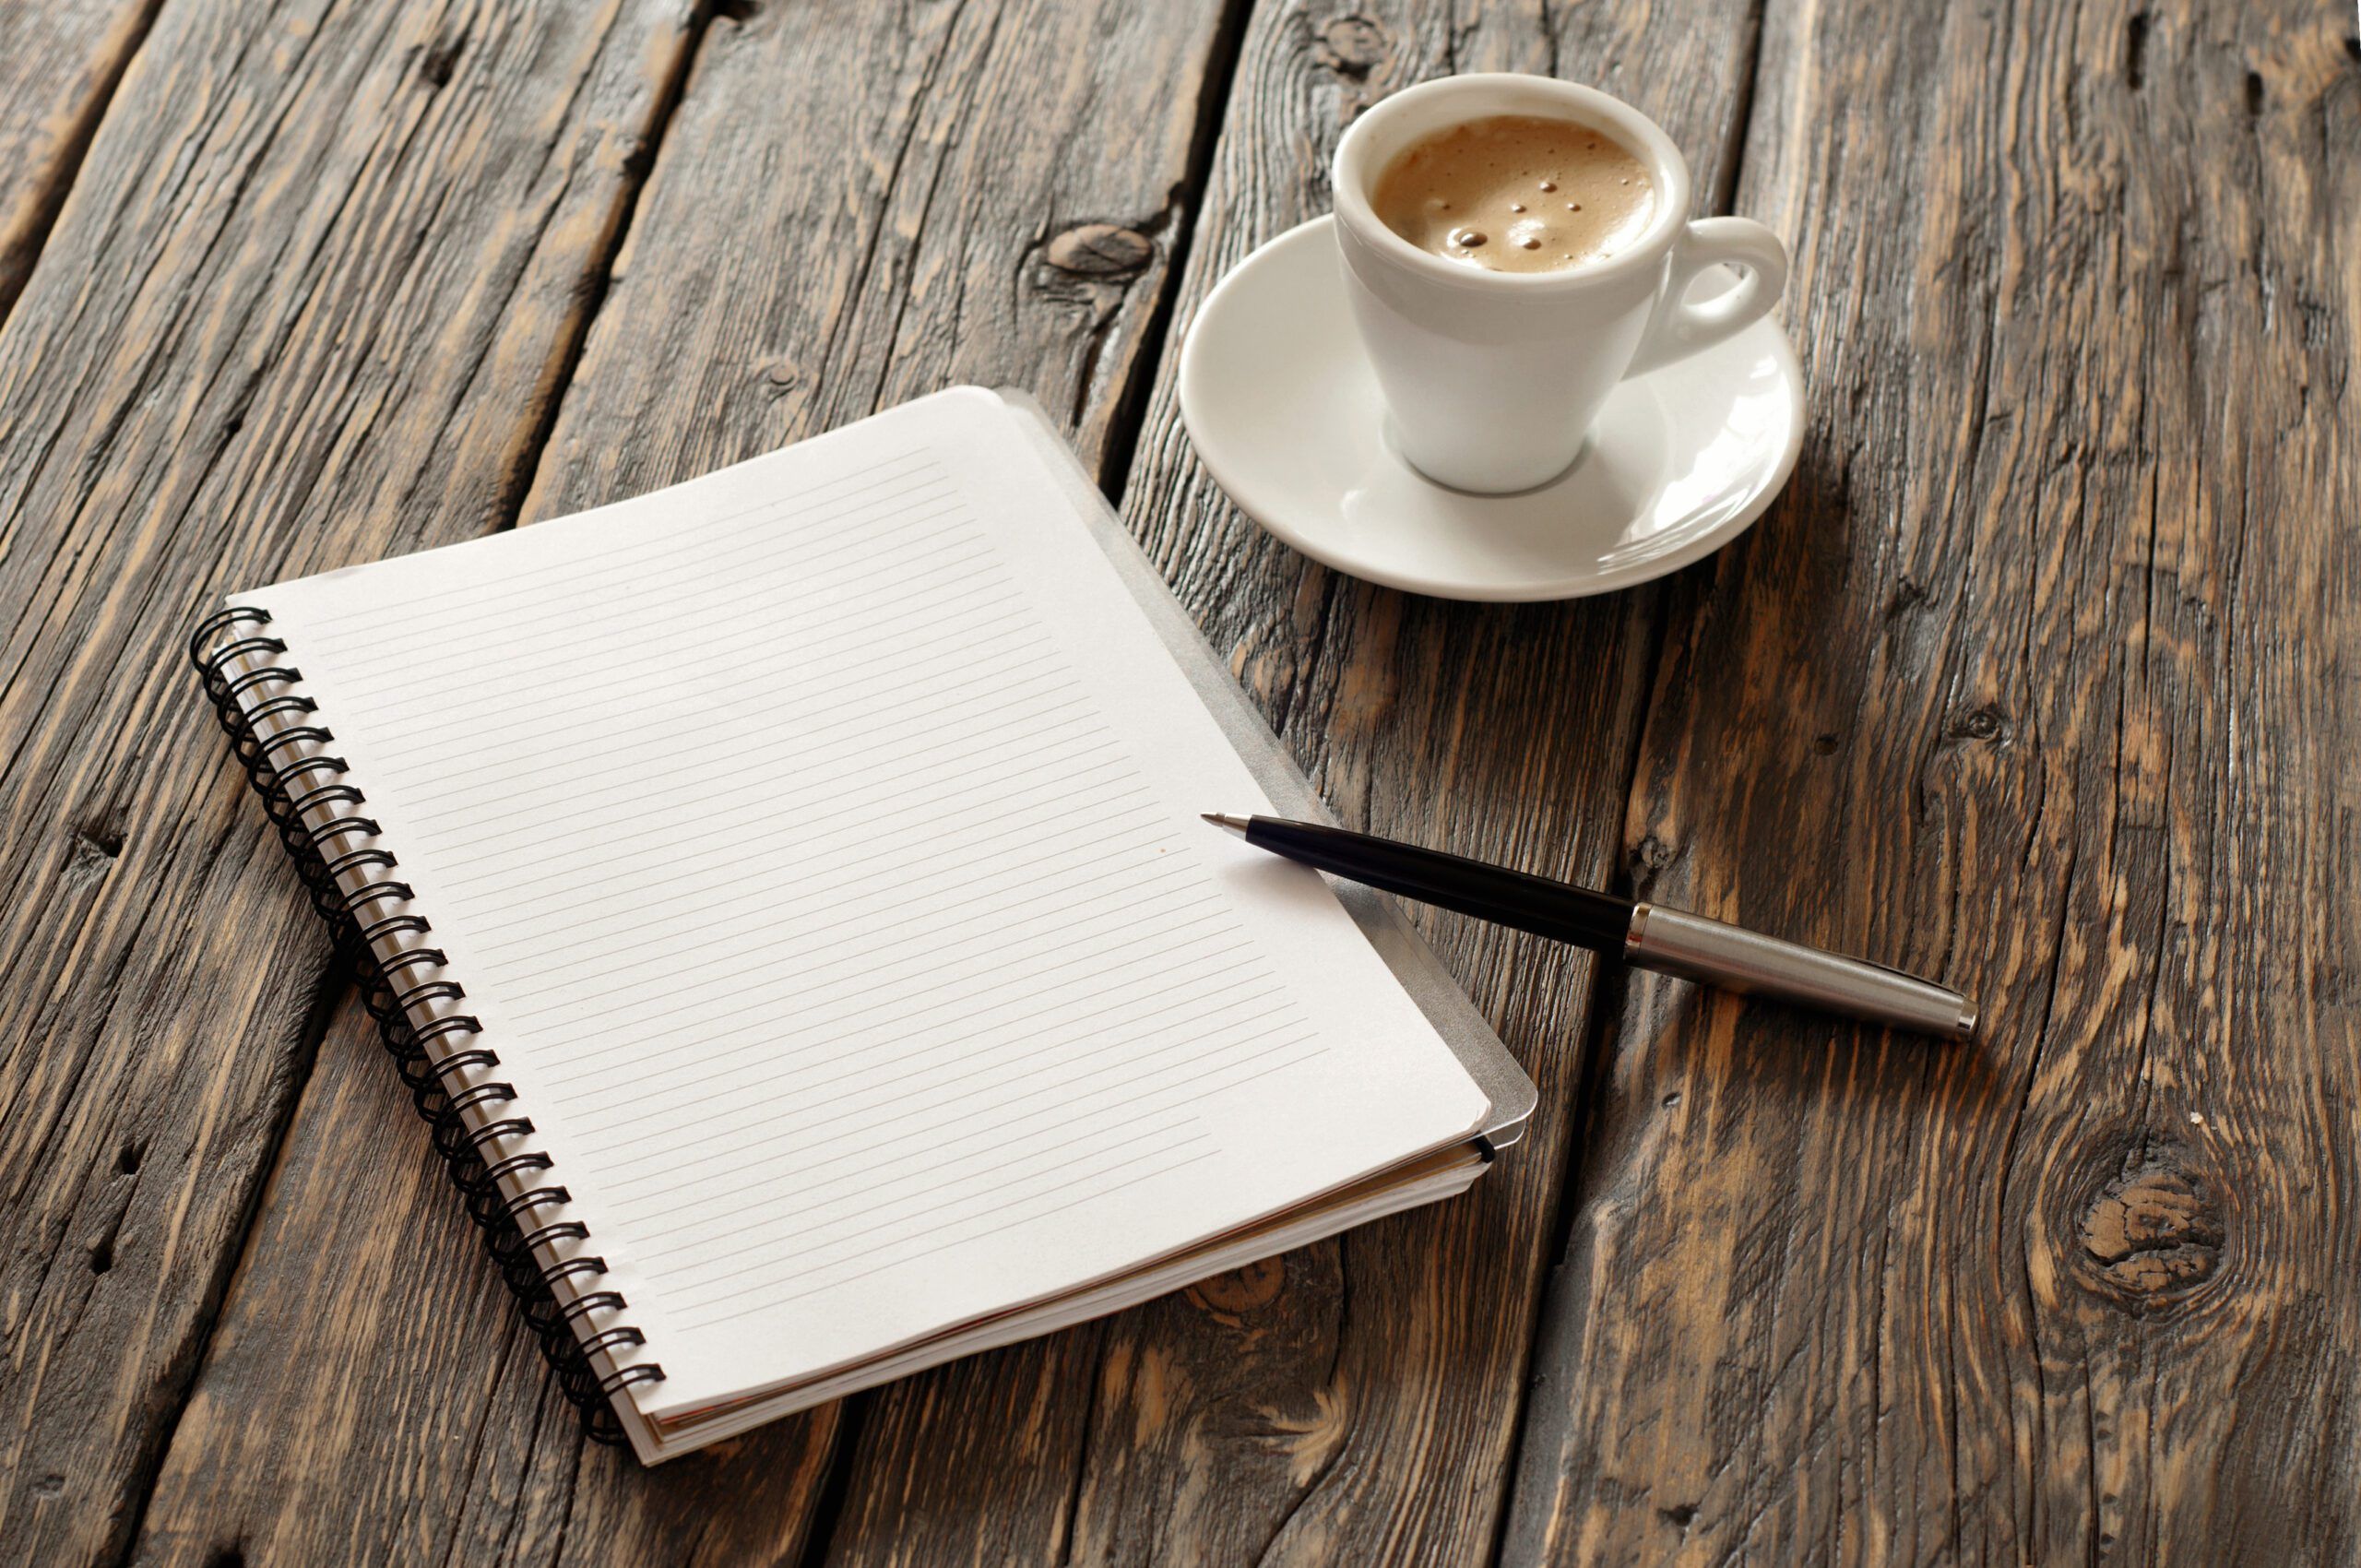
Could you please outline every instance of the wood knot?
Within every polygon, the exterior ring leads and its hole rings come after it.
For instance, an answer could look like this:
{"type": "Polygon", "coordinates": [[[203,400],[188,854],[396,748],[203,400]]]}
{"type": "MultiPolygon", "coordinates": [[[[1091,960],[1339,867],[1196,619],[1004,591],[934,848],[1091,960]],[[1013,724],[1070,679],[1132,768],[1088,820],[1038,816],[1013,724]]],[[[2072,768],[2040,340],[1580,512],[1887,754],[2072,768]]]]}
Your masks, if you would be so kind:
{"type": "Polygon", "coordinates": [[[2177,1150],[2142,1149],[2086,1201],[2079,1223],[2080,1252],[2073,1272],[2091,1292],[2137,1313],[2174,1303],[2216,1274],[2226,1232],[2218,1208],[2203,1184],[2183,1168],[2177,1150]]]}
{"type": "Polygon", "coordinates": [[[1192,1302],[1223,1323],[1235,1326],[1258,1309],[1267,1306],[1280,1295],[1285,1280],[1285,1268],[1281,1259],[1264,1259],[1192,1285],[1188,1293],[1192,1302]]]}
{"type": "Polygon", "coordinates": [[[1317,31],[1314,53],[1321,65],[1354,80],[1365,80],[1388,60],[1391,46],[1383,30],[1372,18],[1358,15],[1348,15],[1330,20],[1317,31]]]}
{"type": "Polygon", "coordinates": [[[1952,740],[1978,742],[1995,745],[2005,745],[2013,737],[2013,725],[2006,713],[1997,704],[1986,703],[1953,719],[1948,727],[1947,733],[1952,740]]]}
{"type": "Polygon", "coordinates": [[[1045,257],[1051,266],[1071,275],[1092,278],[1123,277],[1143,269],[1154,255],[1154,242],[1139,232],[1105,223],[1088,223],[1067,230],[1049,241],[1045,257]]]}

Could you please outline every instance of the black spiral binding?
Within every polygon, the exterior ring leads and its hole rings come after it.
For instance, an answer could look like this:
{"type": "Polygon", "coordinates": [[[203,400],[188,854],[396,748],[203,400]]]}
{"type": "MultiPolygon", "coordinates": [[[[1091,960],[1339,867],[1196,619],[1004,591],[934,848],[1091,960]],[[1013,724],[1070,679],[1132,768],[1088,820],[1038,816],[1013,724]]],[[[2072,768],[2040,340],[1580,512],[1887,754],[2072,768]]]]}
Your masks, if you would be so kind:
{"type": "Polygon", "coordinates": [[[316,704],[298,689],[303,678],[262,609],[232,606],[208,617],[191,636],[190,656],[234,752],[337,943],[356,968],[364,1001],[495,1264],[590,1438],[619,1443],[624,1431],[608,1396],[630,1385],[662,1381],[661,1366],[644,1362],[601,1375],[590,1358],[597,1352],[646,1344],[640,1329],[618,1323],[585,1332],[576,1324],[591,1313],[623,1310],[626,1298],[612,1289],[582,1289],[581,1284],[608,1273],[603,1258],[584,1254],[542,1266],[534,1249],[559,1240],[587,1242],[590,1232],[580,1221],[560,1217],[571,1194],[553,1181],[551,1157],[534,1150],[502,1155],[496,1146],[532,1134],[529,1117],[486,1111],[516,1101],[513,1086],[478,1075],[499,1064],[493,1050],[459,1043],[482,1032],[477,1017],[447,1009],[466,996],[439,949],[421,944],[433,926],[412,909],[412,889],[390,876],[399,862],[384,845],[344,760],[325,751],[335,732],[316,721],[316,704]],[[535,1179],[512,1196],[502,1184],[529,1174],[535,1179]],[[334,816],[314,824],[306,816],[327,809],[334,816]],[[344,878],[367,878],[348,890],[344,878]]]}

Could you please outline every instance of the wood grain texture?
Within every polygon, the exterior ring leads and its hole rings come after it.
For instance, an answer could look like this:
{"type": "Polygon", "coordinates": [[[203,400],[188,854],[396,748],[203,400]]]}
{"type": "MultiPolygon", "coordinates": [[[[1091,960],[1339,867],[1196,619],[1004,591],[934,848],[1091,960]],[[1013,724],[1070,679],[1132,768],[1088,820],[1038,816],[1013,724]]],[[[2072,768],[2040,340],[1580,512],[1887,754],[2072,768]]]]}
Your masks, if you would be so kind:
{"type": "MultiPolygon", "coordinates": [[[[678,481],[952,382],[1016,383],[1074,419],[1087,460],[1099,461],[1170,279],[1171,244],[1218,25],[1215,10],[1014,0],[847,14],[784,5],[718,16],[704,32],[521,514],[526,522],[678,481]],[[1086,139],[1089,160],[1060,154],[1086,139]]],[[[256,1562],[331,1562],[361,1549],[381,1562],[797,1562],[836,1455],[833,1407],[653,1469],[583,1441],[473,1246],[450,1221],[453,1196],[430,1161],[400,1153],[422,1137],[352,1007],[331,1028],[150,1503],[136,1562],[203,1563],[234,1545],[256,1562]]]]}
{"type": "Polygon", "coordinates": [[[2288,0],[1886,7],[1857,0],[1545,6],[924,0],[885,14],[742,0],[511,4],[125,3],[0,11],[0,1559],[47,1562],[2348,1562],[2361,1553],[2355,1254],[2361,566],[2353,540],[2361,63],[2349,16],[2288,0]],[[650,1473],[582,1442],[492,1277],[179,661],[178,636],[220,590],[531,520],[670,482],[955,380],[1023,384],[1062,413],[1206,631],[1347,820],[1952,974],[1981,992],[1987,1039],[1958,1051],[1592,969],[1581,957],[1444,916],[1424,925],[1542,1086],[1542,1115],[1475,1194],[1049,1339],[950,1366],[650,1473]],[[1252,245],[1326,207],[1325,153],[1360,105],[1427,75],[1525,68],[1602,84],[1661,117],[1690,152],[1703,200],[1773,221],[1797,257],[1785,314],[1806,358],[1810,441],[1788,496],[1737,547],[1655,588],[1597,603],[1491,611],[1402,597],[1311,567],[1232,512],[1189,456],[1169,379],[1190,312],[1252,245]]]}
{"type": "Polygon", "coordinates": [[[1754,533],[1676,587],[1625,832],[1643,891],[1769,929],[1957,977],[1982,994],[1987,1038],[1953,1050],[1645,981],[1619,1019],[1541,1368],[1558,1396],[1536,1404],[1505,1562],[2350,1562],[2355,1554],[2361,1338],[2354,1290],[2361,937],[2351,916],[2361,849],[2361,588],[2349,518],[2361,493],[2353,398],[2361,84],[2349,17],[2297,3],[1961,6],[1903,29],[1881,5],[1837,3],[1773,10],[1739,197],[1796,240],[1788,317],[1803,348],[1812,422],[1795,488],[1754,533]]]}
{"type": "Polygon", "coordinates": [[[681,39],[670,5],[513,6],[487,17],[433,3],[360,8],[176,0],[134,62],[0,340],[0,1559],[50,1564],[120,1559],[319,1032],[325,945],[189,679],[181,639],[222,590],[475,532],[504,514],[578,329],[582,279],[603,264],[627,188],[623,170],[681,39]]]}
{"type": "MultiPolygon", "coordinates": [[[[1490,1551],[1515,1440],[1534,1307],[1564,1166],[1584,1042],[1591,964],[1571,951],[1443,916],[1426,927],[1542,1087],[1534,1131],[1465,1197],[1248,1269],[1115,1318],[890,1386],[868,1401],[829,1556],[834,1562],[1347,1562],[1483,1561],[1490,1551]]],[[[1353,14],[1281,3],[1258,7],[1246,31],[1212,178],[1124,506],[1133,526],[1323,790],[1350,823],[1576,877],[1610,871],[1648,656],[1653,592],[1589,604],[1519,609],[1448,606],[1338,578],[1275,543],[1229,506],[1191,456],[1172,393],[1177,346],[1197,301],[1257,244],[1328,208],[1325,160],[1345,123],[1384,92],[1452,69],[1533,68],[1606,84],[1659,115],[1693,156],[1701,192],[1715,191],[1745,92],[1752,20],[1719,6],[1510,8],[1389,4],[1353,14]]]]}
{"type": "Polygon", "coordinates": [[[61,0],[57,3],[0,6],[0,321],[4,321],[31,269],[116,84],[144,36],[160,0],[61,0]]]}

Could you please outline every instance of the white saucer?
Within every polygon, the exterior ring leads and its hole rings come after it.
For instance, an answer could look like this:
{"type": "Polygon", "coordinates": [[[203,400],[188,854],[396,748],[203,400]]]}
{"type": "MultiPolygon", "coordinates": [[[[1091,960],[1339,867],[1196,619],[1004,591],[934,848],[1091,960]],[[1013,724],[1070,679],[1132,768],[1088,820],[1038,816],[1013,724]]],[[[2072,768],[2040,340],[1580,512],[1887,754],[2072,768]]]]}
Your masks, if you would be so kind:
{"type": "Polygon", "coordinates": [[[1383,404],[1349,316],[1330,218],[1320,218],[1260,246],[1213,291],[1190,330],[1180,364],[1180,411],[1199,455],[1217,482],[1242,509],[1285,543],[1341,572],[1408,591],[1469,600],[1544,600],[1584,596],[1633,586],[1691,564],[1737,537],[1767,507],[1794,468],[1802,437],[1802,389],[1795,353],[1776,322],[1763,318],[1721,344],[1621,385],[1605,407],[1585,453],[1557,481],[1508,497],[1466,494],[1426,480],[1396,455],[1385,435],[1383,404]]]}

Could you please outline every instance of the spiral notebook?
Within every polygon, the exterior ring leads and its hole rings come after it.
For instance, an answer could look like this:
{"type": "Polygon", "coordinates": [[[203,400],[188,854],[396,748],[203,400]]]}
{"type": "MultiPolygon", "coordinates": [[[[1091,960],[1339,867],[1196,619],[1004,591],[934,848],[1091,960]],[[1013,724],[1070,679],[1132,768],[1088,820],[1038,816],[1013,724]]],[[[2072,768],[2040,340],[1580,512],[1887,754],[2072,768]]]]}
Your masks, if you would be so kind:
{"type": "Polygon", "coordinates": [[[1250,849],[1198,820],[1204,810],[1320,816],[1311,794],[1036,408],[1015,397],[961,387],[660,493],[528,529],[236,595],[198,630],[192,652],[234,748],[343,947],[459,1191],[589,1430],[657,1462],[793,1410],[971,1351],[1034,1336],[1466,1186],[1524,1124],[1532,1087],[1441,968],[1384,902],[1250,849]]]}

